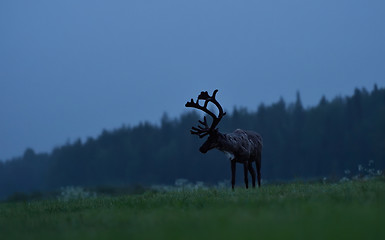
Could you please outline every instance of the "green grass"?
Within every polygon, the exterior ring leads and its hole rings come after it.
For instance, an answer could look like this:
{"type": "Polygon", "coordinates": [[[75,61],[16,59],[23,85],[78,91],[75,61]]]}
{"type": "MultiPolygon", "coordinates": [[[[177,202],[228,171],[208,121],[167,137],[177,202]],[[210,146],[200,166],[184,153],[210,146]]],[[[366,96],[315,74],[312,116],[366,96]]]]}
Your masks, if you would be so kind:
{"type": "Polygon", "coordinates": [[[146,193],[142,195],[67,201],[39,201],[20,203],[0,203],[0,239],[178,239],[291,239],[382,239],[385,235],[385,182],[381,179],[368,181],[357,181],[335,184],[323,184],[295,183],[279,185],[267,185],[259,189],[251,189],[247,190],[240,188],[235,191],[213,189],[188,192],[146,193]]]}

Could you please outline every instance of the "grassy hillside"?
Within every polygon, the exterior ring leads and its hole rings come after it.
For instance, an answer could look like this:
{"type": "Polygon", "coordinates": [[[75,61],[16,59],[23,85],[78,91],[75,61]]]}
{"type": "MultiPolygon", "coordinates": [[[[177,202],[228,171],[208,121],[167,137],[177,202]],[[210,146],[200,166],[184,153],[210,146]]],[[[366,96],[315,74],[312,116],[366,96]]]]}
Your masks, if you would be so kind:
{"type": "Polygon", "coordinates": [[[279,185],[267,185],[259,189],[245,189],[239,188],[234,192],[228,189],[223,190],[215,189],[159,193],[147,192],[142,195],[130,195],[122,197],[102,197],[65,201],[41,201],[18,203],[0,203],[0,231],[2,239],[167,239],[267,239],[377,239],[385,235],[385,181],[381,179],[364,181],[351,181],[337,184],[305,183],[295,183],[279,185]]]}

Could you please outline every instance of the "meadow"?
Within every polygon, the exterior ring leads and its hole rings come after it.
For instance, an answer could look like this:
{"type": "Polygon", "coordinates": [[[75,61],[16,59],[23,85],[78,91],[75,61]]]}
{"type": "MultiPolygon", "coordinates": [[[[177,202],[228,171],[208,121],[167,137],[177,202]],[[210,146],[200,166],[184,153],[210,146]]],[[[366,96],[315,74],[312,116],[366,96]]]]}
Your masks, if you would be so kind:
{"type": "Polygon", "coordinates": [[[326,239],[379,239],[385,237],[385,182],[383,177],[378,179],[349,181],[340,183],[294,183],[265,185],[258,189],[244,189],[240,186],[235,190],[214,188],[163,192],[148,191],[139,195],[128,195],[116,197],[100,196],[74,200],[47,200],[23,202],[0,202],[0,239],[169,239],[326,239]]]}

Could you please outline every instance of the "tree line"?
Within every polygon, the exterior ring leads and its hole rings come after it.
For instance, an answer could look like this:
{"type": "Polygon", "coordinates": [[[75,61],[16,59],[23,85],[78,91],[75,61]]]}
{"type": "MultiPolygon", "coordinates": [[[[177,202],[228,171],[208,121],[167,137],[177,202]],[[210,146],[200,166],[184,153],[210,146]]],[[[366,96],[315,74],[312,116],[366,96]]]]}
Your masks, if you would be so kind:
{"type": "MultiPolygon", "coordinates": [[[[201,181],[213,183],[230,178],[230,163],[223,154],[217,151],[211,151],[205,155],[197,151],[203,140],[189,134],[189,130],[201,117],[197,112],[192,111],[175,119],[170,119],[166,114],[162,117],[160,126],[145,122],[133,127],[124,126],[118,129],[108,131],[104,130],[97,138],[89,138],[85,141],[78,140],[53,149],[50,153],[36,154],[33,149],[26,149],[23,156],[0,163],[0,198],[16,192],[46,191],[65,186],[123,186],[129,184],[149,185],[154,184],[172,184],[177,178],[185,178],[191,181],[201,181]]],[[[219,126],[221,132],[229,132],[239,128],[253,130],[261,134],[264,141],[262,156],[262,180],[273,180],[301,179],[342,176],[347,169],[354,171],[359,164],[363,165],[373,160],[379,170],[385,168],[385,89],[375,86],[371,92],[364,89],[356,89],[352,96],[344,97],[340,96],[328,101],[324,96],[315,107],[303,108],[299,92],[294,103],[288,104],[282,99],[271,105],[260,104],[256,111],[250,111],[245,108],[234,108],[231,114],[225,116],[219,126]]],[[[237,176],[243,176],[238,171],[237,176]]],[[[241,166],[237,170],[241,171],[241,166]]]]}

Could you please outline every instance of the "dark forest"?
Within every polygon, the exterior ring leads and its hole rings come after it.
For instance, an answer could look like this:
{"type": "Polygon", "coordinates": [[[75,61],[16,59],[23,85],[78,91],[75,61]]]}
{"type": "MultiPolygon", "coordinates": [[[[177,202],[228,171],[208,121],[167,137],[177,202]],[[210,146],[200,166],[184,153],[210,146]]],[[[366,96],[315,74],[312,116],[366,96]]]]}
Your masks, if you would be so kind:
{"type": "MultiPolygon", "coordinates": [[[[170,119],[166,114],[162,117],[160,126],[144,123],[131,127],[124,126],[114,130],[105,130],[96,138],[90,138],[85,141],[78,140],[56,148],[50,153],[38,154],[32,149],[26,149],[23,156],[0,163],[0,198],[16,192],[49,191],[64,186],[120,186],[138,184],[145,186],[153,184],[173,184],[175,179],[182,178],[214,184],[219,181],[230,178],[230,162],[220,151],[213,151],[203,155],[197,150],[204,140],[190,134],[190,129],[201,117],[197,112],[191,111],[175,119],[170,119]]],[[[221,132],[230,132],[238,128],[256,131],[262,135],[264,143],[262,155],[262,180],[267,181],[281,181],[299,179],[337,178],[343,175],[345,170],[356,171],[358,165],[364,165],[373,160],[377,169],[385,169],[385,89],[374,86],[373,90],[356,89],[352,96],[344,97],[340,96],[328,101],[324,96],[317,105],[306,109],[302,105],[299,92],[294,103],[287,104],[283,99],[269,106],[261,104],[254,111],[241,108],[235,108],[225,116],[219,126],[221,132]]]]}

